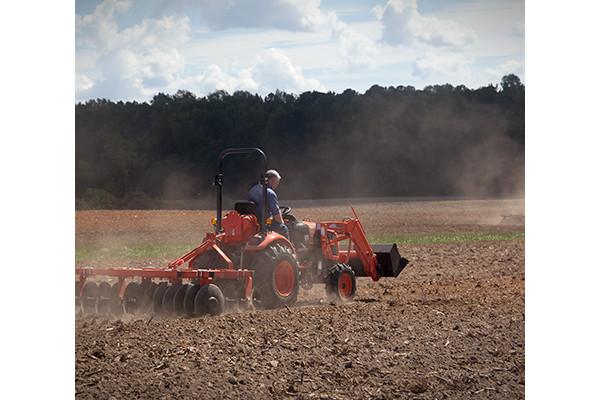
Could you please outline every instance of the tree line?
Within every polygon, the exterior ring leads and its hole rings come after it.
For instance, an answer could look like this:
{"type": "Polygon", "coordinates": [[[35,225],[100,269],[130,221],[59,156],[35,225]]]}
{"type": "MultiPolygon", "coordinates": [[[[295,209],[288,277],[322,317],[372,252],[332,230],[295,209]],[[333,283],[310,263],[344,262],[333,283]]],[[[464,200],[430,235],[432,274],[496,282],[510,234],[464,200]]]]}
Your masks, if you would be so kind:
{"type": "MultiPolygon", "coordinates": [[[[515,74],[504,76],[500,84],[471,89],[464,86],[434,85],[418,90],[411,86],[383,87],[375,84],[362,95],[349,88],[342,93],[305,92],[298,95],[277,91],[264,97],[244,91],[233,92],[217,91],[203,98],[183,89],[172,95],[159,93],[148,103],[113,101],[99,99],[75,104],[75,178],[76,208],[163,208],[212,207],[214,196],[213,180],[217,157],[222,150],[233,147],[259,147],[266,153],[269,168],[277,169],[283,178],[277,194],[283,199],[300,199],[405,196],[511,196],[522,194],[524,187],[525,121],[525,87],[515,74]]],[[[260,175],[260,161],[254,156],[242,156],[224,161],[224,193],[231,198],[244,198],[249,185],[260,175]]]]}

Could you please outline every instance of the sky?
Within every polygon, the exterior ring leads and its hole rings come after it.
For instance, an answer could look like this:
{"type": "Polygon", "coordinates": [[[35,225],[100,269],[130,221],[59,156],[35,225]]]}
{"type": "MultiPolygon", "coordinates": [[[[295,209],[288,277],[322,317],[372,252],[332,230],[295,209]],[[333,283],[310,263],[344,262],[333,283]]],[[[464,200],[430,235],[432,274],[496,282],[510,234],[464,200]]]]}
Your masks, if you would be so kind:
{"type": "Polygon", "coordinates": [[[525,0],[184,0],[75,0],[75,102],[99,98],[117,101],[150,101],[156,93],[172,94],[180,90],[187,90],[198,96],[205,96],[218,90],[230,93],[240,90],[265,96],[278,90],[298,94],[309,91],[341,93],[348,88],[363,93],[372,86],[413,86],[418,89],[431,85],[447,83],[475,88],[499,83],[504,75],[514,73],[525,83],[525,0]]]}

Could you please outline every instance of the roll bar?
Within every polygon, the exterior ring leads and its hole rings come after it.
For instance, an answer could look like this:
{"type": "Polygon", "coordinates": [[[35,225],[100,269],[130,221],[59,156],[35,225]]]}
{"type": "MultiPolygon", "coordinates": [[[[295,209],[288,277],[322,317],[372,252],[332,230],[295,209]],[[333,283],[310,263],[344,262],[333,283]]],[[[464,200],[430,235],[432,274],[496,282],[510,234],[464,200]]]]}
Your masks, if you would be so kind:
{"type": "Polygon", "coordinates": [[[218,157],[217,164],[217,173],[213,185],[217,187],[217,209],[216,228],[219,233],[222,229],[221,223],[222,219],[222,189],[223,183],[222,162],[227,156],[237,154],[249,154],[256,153],[262,158],[262,167],[260,181],[262,188],[262,202],[261,217],[259,222],[261,233],[266,233],[266,218],[267,196],[267,189],[268,179],[266,176],[266,171],[267,161],[266,156],[263,151],[257,148],[230,148],[222,151],[218,157]]]}

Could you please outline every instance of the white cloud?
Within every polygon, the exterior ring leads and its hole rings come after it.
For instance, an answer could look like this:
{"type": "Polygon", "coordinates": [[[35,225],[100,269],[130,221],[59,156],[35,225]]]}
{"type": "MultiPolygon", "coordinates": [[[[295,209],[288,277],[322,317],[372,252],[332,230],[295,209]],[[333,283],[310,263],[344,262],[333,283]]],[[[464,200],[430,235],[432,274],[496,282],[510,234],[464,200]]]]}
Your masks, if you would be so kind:
{"type": "MultiPolygon", "coordinates": [[[[243,85],[239,80],[239,79],[226,73],[223,69],[216,65],[212,64],[211,63],[203,73],[195,78],[195,85],[200,93],[204,95],[208,94],[217,90],[223,90],[230,93],[236,90],[245,90],[243,85]]],[[[255,86],[255,83],[251,81],[249,86],[255,86]]]]}
{"type": "Polygon", "coordinates": [[[311,79],[305,78],[300,67],[293,65],[291,61],[283,50],[271,48],[258,57],[257,61],[250,69],[251,74],[258,82],[260,86],[270,91],[276,89],[299,92],[309,90],[325,90],[316,79],[311,79]]]}
{"type": "Polygon", "coordinates": [[[414,65],[413,75],[425,78],[432,75],[454,76],[463,74],[467,74],[469,65],[474,61],[462,55],[457,53],[426,52],[423,56],[417,59],[414,65]]]}
{"type": "Polygon", "coordinates": [[[75,87],[77,92],[86,92],[95,86],[92,80],[86,76],[81,74],[76,74],[75,77],[75,87]]]}
{"type": "Polygon", "coordinates": [[[179,53],[177,49],[164,50],[152,48],[142,51],[135,51],[124,49],[107,53],[100,57],[98,64],[102,68],[104,80],[98,82],[96,86],[99,97],[108,97],[111,90],[121,99],[131,99],[142,100],[160,91],[177,91],[180,80],[179,74],[183,71],[185,60],[179,53]]]}
{"type": "Polygon", "coordinates": [[[518,75],[523,83],[525,80],[525,64],[523,60],[516,60],[512,59],[494,68],[486,69],[485,73],[486,72],[491,78],[494,82],[499,82],[504,75],[513,74],[518,75]]]}
{"type": "Polygon", "coordinates": [[[417,0],[389,0],[385,7],[377,6],[372,10],[383,25],[382,35],[380,39],[383,43],[393,46],[405,45],[407,46],[418,43],[434,46],[440,46],[461,47],[475,42],[477,38],[475,31],[462,26],[455,21],[438,19],[434,16],[423,16],[417,11],[417,0]]]}
{"type": "MultiPolygon", "coordinates": [[[[102,72],[94,81],[87,75],[80,74],[76,82],[76,99],[83,96],[143,100],[159,91],[173,91],[191,86],[206,94],[218,90],[234,91],[245,90],[267,94],[276,89],[293,92],[325,89],[317,80],[306,78],[299,66],[293,64],[290,58],[281,49],[269,49],[252,58],[252,62],[244,66],[236,64],[226,65],[208,64],[202,73],[191,78],[184,78],[185,58],[179,49],[190,40],[191,20],[185,15],[170,15],[158,19],[144,18],[140,23],[120,31],[115,16],[131,10],[131,1],[106,0],[97,6],[93,14],[82,16],[76,15],[77,45],[98,48],[99,54],[94,63],[102,72]]],[[[242,26],[254,23],[275,26],[290,30],[304,30],[327,29],[327,25],[336,22],[335,13],[324,13],[319,8],[319,1],[297,2],[279,0],[241,1],[234,2],[206,1],[202,3],[204,14],[217,16],[212,22],[218,25],[222,16],[230,26],[242,26]],[[261,12],[268,8],[269,13],[261,12]]],[[[361,56],[346,41],[344,53],[349,65],[356,65],[361,56]]],[[[361,37],[355,34],[354,40],[361,37]]]]}
{"type": "Polygon", "coordinates": [[[144,18],[140,25],[135,25],[120,32],[114,14],[126,12],[132,6],[130,1],[106,0],[97,6],[93,14],[82,16],[76,15],[77,44],[100,48],[100,55],[95,62],[101,71],[101,77],[93,83],[88,76],[76,83],[76,99],[84,94],[100,97],[131,99],[142,99],[161,90],[175,90],[185,66],[185,60],[177,48],[189,40],[190,22],[188,16],[166,16],[161,19],[144,18]]]}
{"type": "Polygon", "coordinates": [[[335,14],[323,12],[320,8],[320,0],[295,1],[291,0],[237,0],[233,1],[215,0],[203,0],[197,3],[201,8],[201,15],[211,29],[216,30],[235,28],[271,28],[295,31],[313,31],[325,25],[333,25],[336,19],[335,14]]]}
{"type": "Polygon", "coordinates": [[[338,22],[332,32],[332,40],[337,44],[337,52],[347,65],[350,70],[356,70],[375,67],[378,54],[375,42],[363,35],[355,31],[346,24],[342,22],[338,22]]]}
{"type": "Polygon", "coordinates": [[[81,45],[85,45],[93,47],[112,48],[118,40],[118,26],[114,18],[115,14],[121,14],[127,12],[130,8],[132,4],[132,0],[125,0],[121,1],[115,0],[106,0],[95,8],[94,13],[82,16],[76,14],[76,25],[77,43],[81,45]]]}
{"type": "Polygon", "coordinates": [[[190,19],[184,15],[182,16],[166,16],[161,19],[153,19],[145,18],[140,25],[136,25],[130,28],[123,30],[119,37],[119,45],[123,47],[140,48],[161,48],[166,49],[176,47],[189,40],[190,24],[190,19]]]}
{"type": "Polygon", "coordinates": [[[314,90],[325,91],[324,87],[315,79],[310,79],[305,77],[300,67],[293,64],[283,50],[273,48],[264,51],[255,58],[251,65],[245,67],[235,63],[222,67],[212,64],[201,74],[194,78],[190,84],[196,88],[202,96],[218,90],[223,90],[232,93],[238,90],[242,90],[265,95],[278,89],[286,92],[297,93],[314,90]]]}

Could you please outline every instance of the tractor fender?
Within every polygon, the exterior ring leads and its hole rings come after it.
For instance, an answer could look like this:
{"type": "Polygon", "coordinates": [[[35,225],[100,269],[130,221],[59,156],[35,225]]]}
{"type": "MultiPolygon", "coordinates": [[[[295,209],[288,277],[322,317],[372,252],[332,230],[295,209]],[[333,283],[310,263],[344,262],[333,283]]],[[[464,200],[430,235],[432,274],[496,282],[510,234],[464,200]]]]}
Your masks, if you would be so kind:
{"type": "Polygon", "coordinates": [[[293,246],[289,240],[280,234],[275,232],[269,232],[266,234],[258,234],[251,236],[246,245],[244,249],[246,251],[257,251],[262,250],[266,248],[273,243],[280,243],[287,247],[291,248],[295,258],[297,256],[295,250],[293,246]]]}

